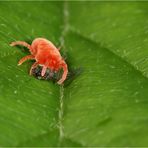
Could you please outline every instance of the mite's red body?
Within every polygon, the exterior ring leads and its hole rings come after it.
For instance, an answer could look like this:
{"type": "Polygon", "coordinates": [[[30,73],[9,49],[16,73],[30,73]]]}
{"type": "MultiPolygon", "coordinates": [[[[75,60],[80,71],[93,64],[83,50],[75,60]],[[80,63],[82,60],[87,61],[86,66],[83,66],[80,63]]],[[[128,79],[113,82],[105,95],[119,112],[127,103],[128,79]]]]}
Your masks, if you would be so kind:
{"type": "Polygon", "coordinates": [[[64,60],[61,56],[59,51],[51,42],[46,39],[42,38],[36,38],[32,43],[30,46],[28,43],[21,41],[12,42],[10,45],[13,46],[17,45],[21,45],[27,47],[30,51],[31,55],[28,55],[24,57],[19,61],[18,65],[20,65],[27,60],[31,59],[35,59],[36,61],[32,66],[30,70],[30,76],[31,74],[33,69],[39,65],[43,66],[42,70],[41,75],[44,76],[46,72],[46,69],[49,68],[50,70],[55,72],[62,68],[63,68],[63,72],[64,70],[62,77],[58,82],[58,84],[62,84],[66,78],[67,76],[68,70],[67,65],[64,60]]]}

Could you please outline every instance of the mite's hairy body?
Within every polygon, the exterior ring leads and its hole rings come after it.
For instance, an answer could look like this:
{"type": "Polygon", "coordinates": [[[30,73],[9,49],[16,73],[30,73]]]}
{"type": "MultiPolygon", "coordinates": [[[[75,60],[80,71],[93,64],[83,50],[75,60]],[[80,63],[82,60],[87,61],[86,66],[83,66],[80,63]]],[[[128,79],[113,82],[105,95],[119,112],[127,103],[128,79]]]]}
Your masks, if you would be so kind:
{"type": "Polygon", "coordinates": [[[61,56],[59,50],[53,44],[53,43],[44,38],[35,38],[37,39],[33,40],[32,44],[30,46],[28,43],[21,41],[12,42],[10,45],[13,46],[18,45],[22,45],[26,47],[30,50],[31,55],[28,55],[24,57],[19,61],[18,65],[20,65],[27,60],[31,59],[35,59],[36,61],[32,66],[30,70],[30,76],[32,73],[32,69],[33,69],[39,65],[43,66],[42,70],[41,75],[44,76],[46,72],[46,69],[49,68],[50,70],[55,72],[62,68],[63,68],[63,72],[64,70],[62,77],[58,82],[58,84],[62,84],[66,78],[68,72],[67,65],[64,60],[61,56]]]}

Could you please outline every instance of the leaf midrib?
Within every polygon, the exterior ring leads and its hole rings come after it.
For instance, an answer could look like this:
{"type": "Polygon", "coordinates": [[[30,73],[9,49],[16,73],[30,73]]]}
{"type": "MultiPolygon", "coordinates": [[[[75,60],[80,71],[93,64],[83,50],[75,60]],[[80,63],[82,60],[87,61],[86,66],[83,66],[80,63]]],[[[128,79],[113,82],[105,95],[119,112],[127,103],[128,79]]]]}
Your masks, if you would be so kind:
{"type": "MultiPolygon", "coordinates": [[[[64,94],[64,86],[62,85],[60,85],[60,92],[59,99],[60,103],[59,112],[59,120],[58,118],[59,122],[59,145],[61,145],[61,143],[64,137],[64,132],[63,127],[64,127],[62,123],[64,110],[64,105],[63,107],[64,103],[63,104],[64,100],[63,102],[64,94]]],[[[69,27],[68,16],[68,3],[65,1],[64,0],[63,7],[63,29],[61,33],[60,40],[61,47],[64,47],[65,45],[65,36],[67,33],[69,28],[68,25],[69,27]]]]}

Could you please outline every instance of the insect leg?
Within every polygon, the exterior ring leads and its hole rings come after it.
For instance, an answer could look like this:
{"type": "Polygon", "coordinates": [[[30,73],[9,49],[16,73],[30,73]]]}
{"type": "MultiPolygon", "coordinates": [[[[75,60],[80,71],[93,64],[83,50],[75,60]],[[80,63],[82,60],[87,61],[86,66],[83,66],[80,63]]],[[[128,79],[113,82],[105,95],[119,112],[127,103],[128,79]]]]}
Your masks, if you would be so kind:
{"type": "Polygon", "coordinates": [[[56,83],[61,84],[62,84],[66,78],[68,73],[68,71],[67,64],[64,62],[63,61],[62,67],[64,72],[61,79],[56,83]]]}
{"type": "Polygon", "coordinates": [[[34,56],[32,55],[28,55],[26,56],[21,59],[20,60],[18,63],[18,65],[20,65],[26,61],[27,60],[34,59],[34,56]]]}
{"type": "Polygon", "coordinates": [[[17,42],[13,42],[9,45],[12,46],[21,45],[26,47],[31,50],[31,45],[30,45],[27,43],[23,41],[15,41],[17,42]]]}
{"type": "Polygon", "coordinates": [[[49,77],[52,78],[54,74],[54,71],[50,69],[49,77]]]}
{"type": "Polygon", "coordinates": [[[41,72],[41,76],[44,76],[46,72],[47,67],[45,66],[44,65],[41,72]]]}
{"type": "Polygon", "coordinates": [[[39,64],[40,63],[36,62],[31,66],[30,72],[30,76],[32,74],[32,70],[38,66],[39,64]]]}

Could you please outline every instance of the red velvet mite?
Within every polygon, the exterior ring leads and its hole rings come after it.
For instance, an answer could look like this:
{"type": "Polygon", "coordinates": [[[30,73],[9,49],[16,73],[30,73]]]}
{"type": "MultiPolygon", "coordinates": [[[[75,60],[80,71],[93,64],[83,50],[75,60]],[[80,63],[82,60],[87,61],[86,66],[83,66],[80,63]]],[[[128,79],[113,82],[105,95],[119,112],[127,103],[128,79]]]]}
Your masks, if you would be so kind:
{"type": "Polygon", "coordinates": [[[46,69],[49,68],[50,70],[51,71],[56,72],[62,68],[63,68],[63,74],[61,79],[56,83],[61,84],[65,81],[65,80],[67,76],[68,70],[67,65],[63,58],[62,58],[60,53],[59,50],[61,49],[57,49],[53,44],[53,43],[48,40],[44,38],[38,38],[34,39],[31,45],[23,41],[19,41],[13,42],[9,45],[11,46],[20,45],[24,46],[28,48],[31,54],[24,57],[18,62],[18,65],[20,65],[26,61],[27,60],[33,59],[37,61],[31,66],[30,72],[30,76],[32,74],[32,70],[39,65],[43,66],[42,68],[41,75],[44,76],[46,72],[46,69]]]}

